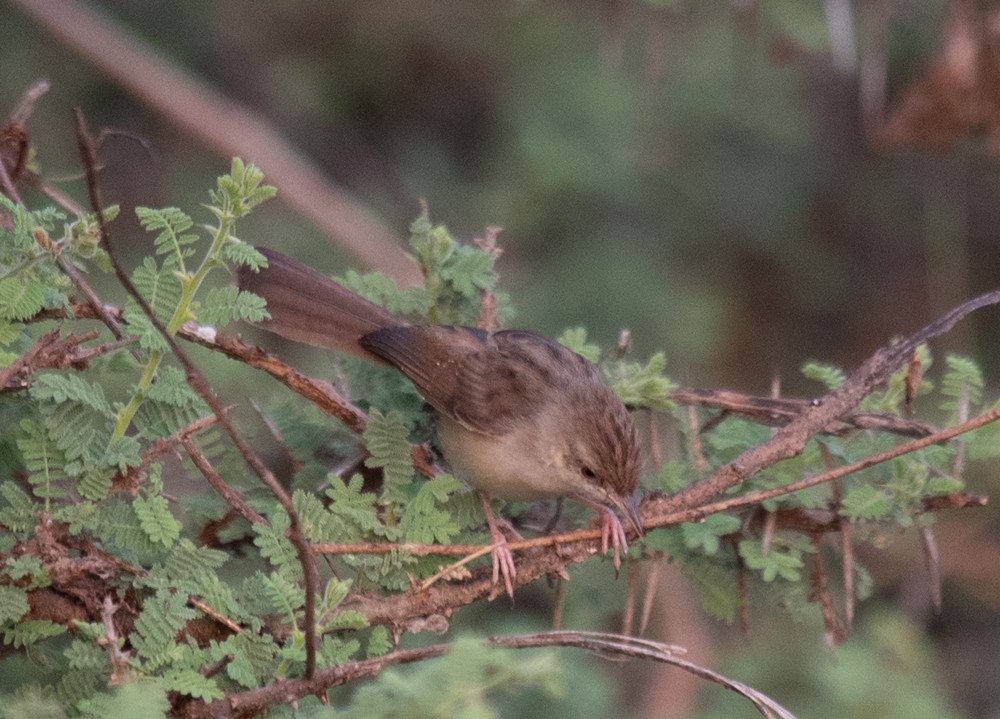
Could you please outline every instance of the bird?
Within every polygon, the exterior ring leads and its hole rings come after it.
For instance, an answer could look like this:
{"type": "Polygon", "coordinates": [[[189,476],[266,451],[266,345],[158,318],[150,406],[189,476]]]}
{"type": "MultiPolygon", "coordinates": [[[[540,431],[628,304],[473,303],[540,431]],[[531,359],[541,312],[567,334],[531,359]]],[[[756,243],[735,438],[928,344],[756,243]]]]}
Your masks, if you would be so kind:
{"type": "Polygon", "coordinates": [[[518,501],[567,496],[598,512],[602,555],[611,548],[616,572],[628,543],[620,515],[639,536],[643,531],[634,496],[641,468],[640,444],[633,417],[593,363],[558,342],[526,329],[510,329],[490,332],[480,328],[429,324],[412,324],[350,290],[311,267],[271,249],[259,247],[268,264],[258,270],[245,265],[238,270],[238,287],[265,298],[269,318],[257,323],[266,330],[295,341],[344,352],[395,368],[411,381],[437,416],[441,453],[455,475],[479,491],[492,541],[492,585],[502,580],[507,593],[512,597],[516,568],[507,541],[492,512],[489,496],[518,501]]]}

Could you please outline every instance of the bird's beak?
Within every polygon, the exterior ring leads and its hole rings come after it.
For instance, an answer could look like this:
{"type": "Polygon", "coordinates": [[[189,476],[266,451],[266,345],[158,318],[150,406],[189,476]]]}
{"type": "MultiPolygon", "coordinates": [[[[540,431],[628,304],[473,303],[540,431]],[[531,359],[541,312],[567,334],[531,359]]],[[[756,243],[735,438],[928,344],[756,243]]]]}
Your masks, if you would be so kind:
{"type": "Polygon", "coordinates": [[[615,504],[619,514],[623,516],[637,533],[638,536],[643,536],[644,532],[641,519],[637,510],[637,502],[635,496],[629,495],[629,496],[617,498],[615,504]]]}

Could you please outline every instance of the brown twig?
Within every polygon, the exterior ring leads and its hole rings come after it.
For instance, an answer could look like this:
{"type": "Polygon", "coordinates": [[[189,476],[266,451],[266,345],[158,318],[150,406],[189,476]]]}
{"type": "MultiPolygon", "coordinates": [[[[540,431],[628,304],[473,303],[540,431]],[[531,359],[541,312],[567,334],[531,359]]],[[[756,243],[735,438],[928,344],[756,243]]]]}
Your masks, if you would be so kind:
{"type": "MultiPolygon", "coordinates": [[[[569,631],[551,631],[532,634],[492,637],[483,640],[487,646],[514,649],[546,647],[565,647],[583,649],[607,658],[640,659],[668,664],[720,685],[743,696],[764,716],[773,719],[795,719],[793,715],[776,702],[751,687],[683,658],[684,649],[673,645],[610,633],[569,631]]],[[[331,688],[376,675],[386,668],[441,657],[450,651],[451,645],[439,644],[416,649],[400,650],[381,657],[353,662],[317,672],[311,679],[277,682],[262,688],[228,695],[222,700],[209,704],[199,701],[193,702],[186,707],[187,715],[193,719],[246,719],[258,715],[273,705],[293,702],[309,695],[325,692],[331,688]]]]}
{"type": "Polygon", "coordinates": [[[222,479],[209,461],[194,443],[188,434],[179,439],[192,461],[215,491],[232,507],[242,516],[250,522],[255,523],[269,524],[268,520],[251,508],[239,494],[222,479]]]}
{"type": "Polygon", "coordinates": [[[213,414],[196,420],[181,428],[169,436],[159,438],[153,442],[140,458],[139,464],[134,467],[130,467],[127,473],[115,478],[115,484],[121,484],[126,491],[131,491],[137,484],[139,476],[143,475],[152,463],[175,448],[183,439],[192,435],[217,423],[217,417],[213,414]]]}
{"type": "Polygon", "coordinates": [[[742,453],[735,459],[719,468],[708,477],[668,498],[659,501],[660,507],[668,512],[705,505],[729,489],[765,468],[801,453],[810,439],[853,411],[860,401],[886,380],[906,362],[919,345],[950,330],[955,324],[974,310],[1000,302],[1000,290],[995,290],[960,305],[940,318],[907,337],[879,349],[838,388],[822,398],[813,402],[792,421],[776,430],[769,440],[742,453]]]}
{"type": "MultiPolygon", "coordinates": [[[[712,420],[712,427],[729,415],[738,416],[753,422],[776,427],[785,425],[795,419],[811,406],[815,406],[819,400],[757,396],[727,390],[696,388],[678,388],[671,392],[670,399],[683,406],[712,408],[721,410],[721,414],[712,420]]],[[[878,413],[853,413],[833,421],[823,429],[823,433],[841,435],[856,429],[867,429],[914,437],[925,436],[933,432],[935,428],[923,422],[905,419],[894,414],[878,413]]]]}

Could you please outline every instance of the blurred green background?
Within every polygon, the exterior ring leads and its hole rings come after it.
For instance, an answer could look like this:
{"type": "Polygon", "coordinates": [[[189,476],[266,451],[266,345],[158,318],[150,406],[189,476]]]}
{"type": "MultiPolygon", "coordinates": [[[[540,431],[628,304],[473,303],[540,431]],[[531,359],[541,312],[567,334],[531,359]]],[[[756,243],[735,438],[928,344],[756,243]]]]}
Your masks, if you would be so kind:
{"type": "MultiPolygon", "coordinates": [[[[670,374],[683,384],[766,392],[777,375],[787,395],[820,392],[796,373],[812,357],[853,367],[888,338],[915,329],[965,299],[1000,284],[1000,166],[991,140],[992,100],[980,91],[994,77],[984,48],[996,40],[995,5],[934,0],[802,0],[686,2],[679,0],[433,2],[290,0],[281,3],[104,1],[87,4],[128,47],[151,53],[241,106],[232,115],[265,123],[320,170],[343,199],[371,215],[402,247],[408,225],[426,199],[433,219],[467,240],[493,225],[502,225],[500,273],[518,311],[517,323],[552,335],[581,324],[604,346],[628,326],[638,355],[666,349],[670,374]],[[928,70],[972,47],[973,60],[923,86],[928,70]],[[908,92],[923,102],[915,116],[899,109],[908,92]]],[[[804,717],[1000,717],[1000,554],[996,508],[943,516],[937,526],[945,584],[944,613],[933,615],[916,533],[903,533],[866,558],[876,577],[876,595],[860,607],[855,635],[836,651],[825,650],[819,613],[796,621],[771,607],[755,606],[748,638],[700,613],[681,576],[668,569],[654,579],[658,598],[649,635],[689,646],[690,657],[753,685],[804,717]]],[[[0,5],[0,111],[7,114],[30,83],[44,76],[53,84],[27,123],[43,170],[82,199],[70,109],[79,104],[94,129],[114,129],[101,149],[103,190],[108,203],[196,207],[232,155],[179,120],[198,108],[170,95],[170,117],[46,24],[69,4],[21,1],[0,5]]],[[[565,671],[565,697],[527,695],[503,700],[504,716],[754,717],[747,703],[671,669],[610,663],[568,652],[557,655],[565,671]]],[[[245,240],[282,248],[331,273],[358,263],[338,236],[325,232],[289,203],[273,202],[240,228],[245,240]]],[[[624,598],[624,579],[609,584],[609,566],[594,562],[577,569],[567,591],[566,627],[614,629],[624,598]]],[[[546,626],[552,592],[540,585],[520,595],[513,609],[501,600],[464,611],[456,622],[481,634],[546,626]]],[[[982,361],[993,396],[1000,395],[1000,312],[981,311],[933,347],[936,354],[954,350],[982,361]]],[[[150,243],[126,211],[115,227],[117,242],[144,252],[150,243]]],[[[986,493],[998,486],[997,469],[972,464],[969,489],[986,493]]],[[[154,96],[165,89],[133,74],[133,81],[154,96]]],[[[251,144],[241,156],[269,170],[251,144]]],[[[285,199],[299,190],[269,176],[285,199]]]]}

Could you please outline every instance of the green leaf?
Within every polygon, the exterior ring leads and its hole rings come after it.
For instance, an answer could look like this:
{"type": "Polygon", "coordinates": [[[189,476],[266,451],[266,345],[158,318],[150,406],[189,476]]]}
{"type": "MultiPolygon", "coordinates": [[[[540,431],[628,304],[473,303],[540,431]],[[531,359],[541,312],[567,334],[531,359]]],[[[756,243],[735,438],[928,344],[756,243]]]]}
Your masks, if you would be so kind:
{"type": "Polygon", "coordinates": [[[29,610],[27,594],[24,590],[11,586],[0,586],[0,624],[6,624],[20,620],[29,610]]]}
{"type": "Polygon", "coordinates": [[[404,541],[420,543],[449,543],[459,532],[462,528],[444,506],[448,503],[452,495],[462,490],[462,483],[450,475],[442,475],[421,484],[416,496],[403,505],[403,513],[400,520],[404,541]]]}
{"type": "Polygon", "coordinates": [[[194,669],[181,669],[167,672],[163,678],[165,688],[169,691],[173,691],[209,702],[215,699],[222,699],[224,694],[214,679],[206,677],[194,669]]]}
{"type": "Polygon", "coordinates": [[[230,173],[217,178],[217,189],[210,193],[214,208],[221,214],[237,218],[244,215],[257,205],[275,195],[277,190],[272,186],[262,184],[264,174],[253,164],[246,165],[240,158],[233,158],[230,173]]]}
{"type": "Polygon", "coordinates": [[[0,493],[8,505],[0,509],[0,523],[13,532],[24,533],[34,526],[36,519],[36,514],[40,507],[34,503],[30,496],[26,493],[13,481],[7,481],[0,484],[0,493]]]}
{"type": "Polygon", "coordinates": [[[978,407],[981,402],[984,383],[982,372],[977,363],[970,358],[949,354],[946,358],[946,371],[941,382],[941,394],[950,399],[941,403],[941,408],[951,412],[957,412],[964,402],[966,413],[972,407],[978,407]]]}
{"type": "Polygon", "coordinates": [[[265,680],[270,680],[275,674],[274,659],[277,649],[272,638],[252,632],[245,632],[229,637],[218,645],[216,650],[212,652],[212,660],[217,661],[227,654],[232,654],[235,659],[226,667],[226,673],[229,678],[246,688],[253,688],[265,680]]]}
{"type": "Polygon", "coordinates": [[[106,650],[92,640],[75,639],[63,653],[70,668],[77,671],[89,669],[94,670],[101,670],[106,667],[108,658],[106,650]]]}
{"type": "Polygon", "coordinates": [[[383,625],[378,625],[373,628],[369,636],[367,651],[367,657],[372,658],[383,656],[392,650],[393,646],[389,633],[388,628],[383,625]]]}
{"type": "Polygon", "coordinates": [[[807,378],[815,380],[824,384],[827,390],[833,390],[840,386],[846,380],[846,376],[842,369],[834,365],[822,363],[814,361],[810,361],[802,365],[801,370],[802,374],[807,378]]]}
{"type": "Polygon", "coordinates": [[[333,517],[343,523],[350,533],[344,539],[352,535],[356,537],[369,533],[381,535],[386,528],[379,517],[374,494],[362,492],[363,481],[360,475],[356,475],[346,484],[337,476],[330,476],[330,485],[325,494],[330,499],[329,512],[333,517]]]}
{"type": "Polygon", "coordinates": [[[354,610],[343,610],[332,613],[324,624],[322,630],[323,632],[364,629],[369,626],[368,618],[362,613],[354,610]]]}
{"type": "Polygon", "coordinates": [[[645,365],[635,362],[619,362],[611,378],[611,385],[623,402],[630,407],[645,407],[653,409],[666,410],[673,408],[674,404],[669,395],[678,386],[663,374],[666,364],[666,356],[662,353],[656,353],[649,358],[645,365]]]}
{"type": "Polygon", "coordinates": [[[38,374],[30,391],[33,398],[38,401],[44,401],[56,403],[73,402],[79,403],[96,410],[110,419],[113,415],[111,408],[104,396],[103,388],[99,385],[87,382],[78,373],[68,373],[47,372],[38,374]]]}
{"type": "Polygon", "coordinates": [[[369,421],[363,434],[365,443],[370,455],[365,461],[365,466],[382,468],[384,473],[383,496],[394,501],[401,498],[396,494],[402,486],[408,485],[412,481],[413,475],[412,459],[410,454],[409,433],[400,413],[393,411],[384,416],[377,408],[370,412],[369,421]]]}
{"type": "Polygon", "coordinates": [[[262,576],[261,580],[264,590],[273,609],[285,615],[290,623],[294,623],[296,611],[304,605],[305,595],[300,586],[290,581],[278,572],[274,572],[269,575],[262,576]]]}
{"type": "Polygon", "coordinates": [[[198,585],[205,575],[215,576],[219,569],[223,567],[230,555],[226,552],[201,546],[196,546],[189,538],[185,538],[172,545],[171,550],[164,561],[163,570],[163,575],[172,581],[186,588],[192,588],[198,585]]]}
{"type": "Polygon", "coordinates": [[[65,471],[66,455],[49,438],[44,428],[32,419],[24,419],[18,424],[23,435],[16,440],[28,473],[27,479],[36,497],[46,500],[65,497],[69,489],[65,486],[70,480],[70,475],[65,471]]]}
{"type": "Polygon", "coordinates": [[[146,667],[151,670],[169,662],[171,649],[176,645],[176,636],[186,622],[196,617],[197,613],[187,606],[188,596],[184,593],[161,589],[155,595],[146,599],[142,611],[136,620],[134,630],[130,639],[139,656],[146,660],[146,667]]]}
{"type": "Polygon", "coordinates": [[[299,517],[306,538],[313,542],[335,542],[346,538],[342,531],[342,525],[333,514],[328,511],[319,497],[312,493],[302,490],[296,490],[293,494],[293,505],[299,517]]]}
{"type": "Polygon", "coordinates": [[[135,437],[127,436],[111,440],[105,454],[104,460],[108,465],[116,468],[122,474],[126,473],[129,467],[139,467],[142,461],[141,454],[142,449],[139,442],[135,437]]]}
{"type": "MultiPolygon", "coordinates": [[[[186,213],[175,207],[156,209],[145,207],[136,207],[135,213],[144,229],[150,232],[159,232],[153,240],[157,255],[166,255],[164,266],[174,268],[183,266],[183,259],[193,254],[194,250],[188,246],[197,241],[198,235],[186,232],[193,226],[193,221],[186,213]]],[[[148,257],[146,262],[153,262],[148,257]]]]}
{"type": "Polygon", "coordinates": [[[197,313],[199,322],[215,326],[223,326],[233,321],[240,320],[250,322],[259,322],[267,316],[264,300],[258,296],[248,292],[238,290],[238,287],[231,286],[212,288],[207,291],[201,307],[197,313]]]}
{"type": "Polygon", "coordinates": [[[494,257],[479,248],[465,245],[457,245],[448,262],[441,268],[440,276],[449,283],[458,293],[467,298],[476,298],[481,291],[493,289],[496,279],[493,271],[494,257]]]}
{"type": "Polygon", "coordinates": [[[713,555],[717,553],[720,547],[720,537],[738,530],[741,525],[740,519],[732,515],[720,514],[715,514],[707,516],[703,521],[695,523],[684,523],[680,527],[685,546],[689,549],[695,550],[708,555],[713,555]]]}
{"type": "Polygon", "coordinates": [[[598,345],[587,342],[587,332],[585,328],[580,327],[565,330],[560,336],[557,341],[565,346],[569,349],[579,354],[591,362],[596,363],[600,360],[601,350],[598,345]]]}
{"type": "MultiPolygon", "coordinates": [[[[162,322],[166,323],[170,318],[180,303],[183,291],[181,280],[174,269],[166,264],[162,269],[158,268],[154,259],[150,257],[145,257],[141,265],[136,267],[132,275],[132,281],[138,291],[149,305],[156,317],[162,322]]],[[[133,302],[134,306],[127,319],[134,322],[141,322],[134,316],[142,310],[133,302]]],[[[126,310],[130,309],[127,303],[126,310]]]]}
{"type": "Polygon", "coordinates": [[[948,476],[934,476],[927,479],[924,488],[924,492],[925,496],[937,496],[950,494],[962,490],[966,484],[962,480],[948,476]]]}
{"type": "Polygon", "coordinates": [[[42,309],[44,301],[44,286],[40,281],[13,277],[0,278],[0,318],[11,320],[25,320],[30,318],[42,309]]]}
{"type": "Polygon", "coordinates": [[[326,633],[322,638],[318,653],[321,666],[328,667],[338,666],[346,663],[354,657],[360,648],[360,642],[356,639],[346,640],[326,633]]]}
{"type": "Polygon", "coordinates": [[[133,507],[143,530],[152,542],[169,547],[179,538],[182,525],[171,513],[166,499],[158,494],[145,499],[141,497],[136,497],[133,502],[133,507]]]}
{"type": "Polygon", "coordinates": [[[4,631],[4,643],[17,648],[21,648],[50,637],[57,636],[66,632],[67,628],[63,625],[47,620],[25,620],[4,631]]]}
{"type": "Polygon", "coordinates": [[[116,688],[111,692],[97,694],[80,702],[77,707],[83,716],[98,719],[109,719],[115,717],[153,718],[167,716],[170,709],[170,703],[162,680],[158,678],[143,678],[116,688]]]}
{"type": "Polygon", "coordinates": [[[377,272],[361,273],[353,270],[349,270],[337,279],[340,283],[371,301],[384,307],[394,313],[408,315],[413,314],[425,319],[432,304],[432,298],[424,288],[413,288],[406,290],[401,290],[393,279],[377,272]]]}
{"type": "Polygon", "coordinates": [[[297,572],[301,570],[298,562],[296,550],[286,535],[289,524],[288,516],[283,510],[271,516],[271,524],[255,523],[251,527],[255,535],[253,542],[258,548],[262,557],[269,560],[272,565],[286,571],[297,572]]]}
{"type": "Polygon", "coordinates": [[[773,544],[766,554],[762,551],[761,543],[757,540],[744,540],[739,543],[739,553],[749,568],[760,571],[765,582],[771,582],[780,577],[790,582],[796,582],[800,579],[803,562],[797,551],[793,549],[784,549],[773,544]]]}
{"type": "Polygon", "coordinates": [[[32,555],[26,554],[19,557],[7,557],[2,570],[7,577],[16,582],[25,578],[29,579],[27,585],[21,582],[21,588],[28,589],[36,589],[42,587],[50,586],[51,580],[48,570],[42,563],[41,559],[32,555]]]}
{"type": "Polygon", "coordinates": [[[167,352],[168,344],[161,334],[155,327],[147,315],[143,312],[134,299],[130,297],[127,301],[123,312],[124,328],[128,334],[137,338],[141,349],[151,352],[167,352]]]}
{"type": "Polygon", "coordinates": [[[889,497],[883,489],[868,484],[864,484],[853,488],[847,492],[842,502],[840,513],[853,521],[878,519],[888,515],[890,508],[889,497]]]}
{"type": "Polygon", "coordinates": [[[234,237],[230,237],[227,243],[223,246],[222,253],[223,258],[234,265],[241,266],[247,266],[253,269],[258,270],[266,265],[266,257],[253,246],[234,237]]]}
{"type": "Polygon", "coordinates": [[[703,607],[711,616],[729,623],[733,621],[740,602],[735,571],[704,560],[695,559],[684,563],[684,573],[690,583],[698,593],[703,607]]]}

